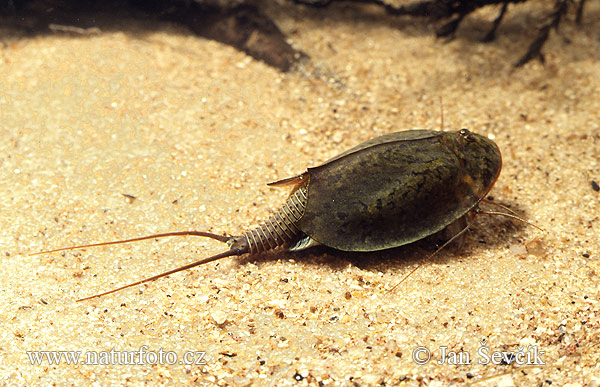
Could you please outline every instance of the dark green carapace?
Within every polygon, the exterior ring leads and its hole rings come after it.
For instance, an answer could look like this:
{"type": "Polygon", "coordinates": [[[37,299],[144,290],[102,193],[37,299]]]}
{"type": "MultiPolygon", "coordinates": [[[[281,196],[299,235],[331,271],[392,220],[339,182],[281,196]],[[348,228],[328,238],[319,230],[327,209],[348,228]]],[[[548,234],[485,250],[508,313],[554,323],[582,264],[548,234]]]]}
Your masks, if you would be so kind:
{"type": "Polygon", "coordinates": [[[269,184],[273,186],[294,184],[294,188],[289,198],[276,213],[260,225],[237,236],[225,236],[199,231],[183,231],[152,235],[123,241],[109,242],[51,250],[58,251],[76,248],[114,244],[168,236],[193,235],[212,238],[228,244],[229,250],[213,256],[86,299],[107,294],[196,266],[230,256],[257,253],[279,247],[297,250],[320,244],[344,251],[374,251],[396,247],[416,241],[438,232],[473,210],[493,186],[501,170],[501,154],[495,142],[463,129],[455,132],[446,132],[426,130],[410,130],[385,135],[363,143],[302,174],[269,184]]]}
{"type": "Polygon", "coordinates": [[[465,130],[454,132],[443,132],[427,130],[411,130],[381,136],[357,146],[317,167],[308,169],[304,178],[307,182],[307,200],[303,215],[296,223],[299,230],[320,244],[346,251],[375,251],[399,246],[419,240],[441,230],[473,209],[492,187],[501,170],[501,157],[499,149],[491,140],[465,130]]]}

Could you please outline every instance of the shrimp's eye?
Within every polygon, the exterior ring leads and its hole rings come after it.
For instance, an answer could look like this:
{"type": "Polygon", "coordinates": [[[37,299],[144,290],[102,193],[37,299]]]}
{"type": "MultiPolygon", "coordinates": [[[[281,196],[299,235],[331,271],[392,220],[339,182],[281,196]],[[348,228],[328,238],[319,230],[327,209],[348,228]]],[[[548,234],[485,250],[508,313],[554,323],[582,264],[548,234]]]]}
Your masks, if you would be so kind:
{"type": "Polygon", "coordinates": [[[469,130],[464,128],[459,131],[459,132],[461,136],[463,136],[466,142],[475,142],[476,140],[475,136],[473,136],[469,130]]]}

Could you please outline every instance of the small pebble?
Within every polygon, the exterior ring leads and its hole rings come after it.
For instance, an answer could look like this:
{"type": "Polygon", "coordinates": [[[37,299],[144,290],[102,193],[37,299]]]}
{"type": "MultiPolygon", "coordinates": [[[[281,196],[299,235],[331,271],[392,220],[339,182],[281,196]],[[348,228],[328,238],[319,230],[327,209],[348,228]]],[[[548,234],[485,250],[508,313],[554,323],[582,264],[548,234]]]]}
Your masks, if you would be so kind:
{"type": "Polygon", "coordinates": [[[217,325],[223,325],[227,320],[227,316],[224,312],[220,311],[216,311],[211,313],[211,316],[217,325]]]}
{"type": "Polygon", "coordinates": [[[341,142],[343,140],[343,136],[342,132],[338,131],[337,131],[333,134],[332,138],[333,142],[337,144],[341,142]]]}

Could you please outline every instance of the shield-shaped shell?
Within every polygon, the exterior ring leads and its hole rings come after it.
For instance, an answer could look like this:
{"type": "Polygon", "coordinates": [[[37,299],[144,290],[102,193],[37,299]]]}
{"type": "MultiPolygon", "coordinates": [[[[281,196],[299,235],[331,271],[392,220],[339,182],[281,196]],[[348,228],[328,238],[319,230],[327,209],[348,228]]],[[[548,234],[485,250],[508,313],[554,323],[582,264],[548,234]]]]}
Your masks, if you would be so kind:
{"type": "Polygon", "coordinates": [[[492,187],[501,169],[501,154],[495,143],[487,138],[464,129],[456,132],[445,132],[426,130],[410,130],[385,135],[365,142],[300,175],[270,184],[275,185],[295,183],[305,192],[299,202],[303,205],[301,217],[295,222],[296,227],[308,237],[298,246],[307,247],[315,242],[344,251],[373,251],[396,247],[416,241],[438,232],[473,209],[492,187]]]}

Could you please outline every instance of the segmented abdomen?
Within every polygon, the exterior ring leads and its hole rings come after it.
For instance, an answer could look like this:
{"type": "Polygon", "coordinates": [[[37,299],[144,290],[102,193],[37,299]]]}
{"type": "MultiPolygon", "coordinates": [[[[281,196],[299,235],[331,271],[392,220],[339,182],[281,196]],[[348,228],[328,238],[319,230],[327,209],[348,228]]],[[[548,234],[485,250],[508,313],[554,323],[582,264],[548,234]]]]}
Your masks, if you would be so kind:
{"type": "Polygon", "coordinates": [[[274,215],[255,229],[246,232],[242,235],[247,239],[250,254],[257,253],[278,247],[295,240],[299,234],[299,230],[296,226],[297,221],[303,216],[307,200],[307,185],[305,184],[297,189],[274,215]]]}

